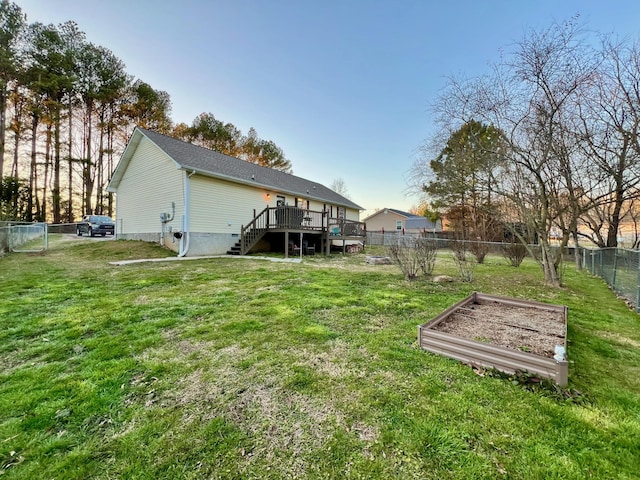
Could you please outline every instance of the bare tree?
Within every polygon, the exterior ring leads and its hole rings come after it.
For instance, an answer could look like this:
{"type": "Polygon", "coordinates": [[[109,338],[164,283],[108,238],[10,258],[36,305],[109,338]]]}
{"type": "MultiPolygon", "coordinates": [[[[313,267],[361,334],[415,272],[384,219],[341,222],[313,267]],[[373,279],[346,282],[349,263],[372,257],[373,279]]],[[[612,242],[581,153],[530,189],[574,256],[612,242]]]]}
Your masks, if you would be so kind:
{"type": "Polygon", "coordinates": [[[591,231],[589,238],[602,247],[617,247],[617,238],[620,222],[625,213],[624,204],[638,197],[639,192],[636,187],[640,181],[640,145],[638,141],[638,129],[640,125],[640,48],[639,44],[617,43],[608,38],[604,40],[602,49],[603,61],[593,81],[585,85],[578,106],[580,112],[577,133],[583,153],[597,169],[593,177],[595,186],[589,196],[591,207],[581,217],[591,231]]]}
{"type": "MultiPolygon", "coordinates": [[[[505,226],[526,225],[526,231],[534,234],[540,242],[538,260],[547,284],[556,286],[561,284],[559,267],[562,258],[561,249],[567,245],[572,231],[577,231],[578,216],[584,206],[584,189],[579,183],[580,175],[578,171],[583,165],[584,157],[577,154],[575,135],[571,127],[574,123],[575,109],[582,86],[593,80],[599,65],[599,57],[589,50],[581,28],[572,21],[559,25],[555,24],[541,32],[530,31],[489,75],[472,79],[450,79],[448,88],[433,106],[442,130],[453,132],[462,124],[475,120],[491,125],[502,132],[504,137],[499,154],[503,159],[491,173],[492,190],[501,201],[495,203],[505,226]],[[559,225],[564,225],[559,250],[549,242],[551,230],[559,225]]],[[[520,230],[512,227],[512,234],[525,245],[529,243],[520,230]]]]}
{"type": "Polygon", "coordinates": [[[330,187],[331,189],[332,190],[346,198],[349,198],[348,190],[346,184],[346,182],[341,177],[337,177],[332,183],[330,187]]]}

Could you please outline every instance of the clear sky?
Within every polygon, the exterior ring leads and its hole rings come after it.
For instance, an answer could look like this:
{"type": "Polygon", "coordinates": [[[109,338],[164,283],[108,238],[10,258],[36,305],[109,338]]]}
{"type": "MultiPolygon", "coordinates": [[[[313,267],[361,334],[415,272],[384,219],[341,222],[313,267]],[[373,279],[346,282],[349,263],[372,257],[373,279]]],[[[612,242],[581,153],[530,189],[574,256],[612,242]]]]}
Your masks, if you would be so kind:
{"type": "Polygon", "coordinates": [[[58,23],[74,19],[90,41],[110,49],[126,63],[128,73],[171,95],[173,121],[189,123],[201,112],[211,112],[220,120],[233,123],[245,133],[253,126],[261,138],[272,140],[285,151],[295,174],[329,186],[337,178],[344,179],[350,198],[365,209],[361,218],[383,207],[408,210],[419,198],[406,195],[408,173],[419,147],[432,130],[429,108],[450,75],[478,75],[499,58],[500,51],[520,40],[528,28],[542,29],[578,14],[589,29],[640,39],[640,1],[592,0],[459,0],[455,1],[399,0],[16,0],[31,22],[58,23]]]}

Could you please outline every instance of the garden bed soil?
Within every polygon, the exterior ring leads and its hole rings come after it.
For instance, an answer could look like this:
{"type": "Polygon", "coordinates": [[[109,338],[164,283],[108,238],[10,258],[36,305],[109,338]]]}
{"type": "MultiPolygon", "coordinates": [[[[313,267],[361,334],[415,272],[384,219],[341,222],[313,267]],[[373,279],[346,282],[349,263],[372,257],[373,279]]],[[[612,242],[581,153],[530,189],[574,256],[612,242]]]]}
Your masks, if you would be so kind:
{"type": "Polygon", "coordinates": [[[419,343],[422,348],[473,365],[480,365],[512,373],[516,371],[527,371],[551,378],[561,385],[566,385],[568,363],[565,357],[567,308],[562,306],[489,295],[476,292],[419,327],[419,343]]]}
{"type": "Polygon", "coordinates": [[[532,353],[549,358],[553,358],[556,345],[565,345],[565,321],[563,312],[558,310],[544,310],[530,306],[520,306],[508,305],[495,300],[482,304],[473,303],[456,309],[445,319],[437,324],[434,329],[449,334],[481,342],[532,353]]]}

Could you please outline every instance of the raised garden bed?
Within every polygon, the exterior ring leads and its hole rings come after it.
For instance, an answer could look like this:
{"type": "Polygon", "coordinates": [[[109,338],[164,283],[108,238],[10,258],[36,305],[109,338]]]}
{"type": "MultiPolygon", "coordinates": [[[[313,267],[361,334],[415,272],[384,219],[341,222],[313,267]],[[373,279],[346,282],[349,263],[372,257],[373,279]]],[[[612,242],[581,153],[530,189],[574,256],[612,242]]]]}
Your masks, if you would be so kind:
{"type": "Polygon", "coordinates": [[[496,369],[508,373],[527,372],[551,379],[561,386],[566,386],[568,382],[568,362],[566,358],[566,337],[567,307],[563,306],[490,295],[475,292],[468,297],[449,308],[428,322],[418,327],[418,341],[421,348],[473,365],[496,369]]]}

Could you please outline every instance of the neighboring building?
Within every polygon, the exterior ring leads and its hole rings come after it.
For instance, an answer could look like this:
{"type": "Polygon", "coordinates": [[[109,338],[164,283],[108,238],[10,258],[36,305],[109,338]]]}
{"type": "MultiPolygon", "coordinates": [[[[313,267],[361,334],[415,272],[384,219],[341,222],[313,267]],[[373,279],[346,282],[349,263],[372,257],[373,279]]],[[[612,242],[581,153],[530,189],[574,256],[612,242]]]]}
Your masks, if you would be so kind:
{"type": "Polygon", "coordinates": [[[407,233],[434,232],[442,232],[442,224],[440,220],[435,223],[424,217],[399,210],[389,208],[385,208],[378,211],[364,219],[366,226],[367,232],[382,232],[389,233],[396,232],[407,233]]]}
{"type": "Polygon", "coordinates": [[[116,192],[116,238],[158,242],[177,251],[180,256],[207,255],[230,253],[242,254],[257,250],[288,251],[287,245],[300,242],[304,234],[304,245],[328,251],[331,240],[363,239],[365,225],[359,222],[360,206],[322,185],[296,176],[248,162],[141,128],[136,127],[108,185],[108,192],[116,192]]]}

